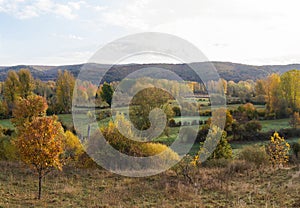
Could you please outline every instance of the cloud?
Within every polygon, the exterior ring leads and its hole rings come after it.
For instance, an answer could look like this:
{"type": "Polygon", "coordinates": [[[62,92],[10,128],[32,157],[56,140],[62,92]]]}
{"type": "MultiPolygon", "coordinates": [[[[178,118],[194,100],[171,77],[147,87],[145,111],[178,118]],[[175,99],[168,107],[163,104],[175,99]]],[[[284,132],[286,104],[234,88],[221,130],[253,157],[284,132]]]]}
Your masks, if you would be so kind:
{"type": "Polygon", "coordinates": [[[52,36],[59,38],[73,40],[80,40],[78,41],[84,40],[84,38],[80,36],[72,34],[66,35],[64,35],[53,33],[52,36]]]}
{"type": "Polygon", "coordinates": [[[41,15],[50,14],[55,15],[66,18],[71,20],[76,18],[78,16],[73,12],[76,10],[80,10],[81,6],[81,5],[85,3],[82,1],[62,3],[59,3],[55,1],[51,0],[38,0],[27,2],[29,1],[20,0],[16,0],[12,1],[8,0],[0,0],[0,12],[3,12],[16,17],[16,18],[23,19],[27,19],[37,17],[41,15]]]}

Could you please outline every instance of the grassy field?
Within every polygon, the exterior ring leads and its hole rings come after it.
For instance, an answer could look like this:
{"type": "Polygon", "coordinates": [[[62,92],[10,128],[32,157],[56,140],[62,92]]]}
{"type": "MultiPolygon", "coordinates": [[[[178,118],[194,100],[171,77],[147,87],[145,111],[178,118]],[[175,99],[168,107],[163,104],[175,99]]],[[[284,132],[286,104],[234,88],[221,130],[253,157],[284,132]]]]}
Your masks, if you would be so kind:
{"type": "Polygon", "coordinates": [[[170,170],[166,172],[155,176],[142,178],[131,178],[115,175],[104,170],[96,169],[90,169],[84,170],[72,168],[67,168],[62,172],[55,171],[51,173],[44,179],[42,197],[41,201],[36,199],[37,189],[37,177],[32,172],[21,164],[15,163],[0,162],[0,207],[117,207],[226,207],[300,207],[300,202],[299,193],[300,181],[298,168],[292,167],[279,170],[266,169],[236,173],[232,172],[227,177],[226,168],[200,168],[197,174],[201,179],[197,184],[191,185],[182,177],[176,175],[174,171],[170,170]]]}
{"type": "Polygon", "coordinates": [[[262,126],[262,131],[274,131],[286,128],[290,128],[289,124],[289,120],[291,119],[286,118],[288,119],[282,119],[270,120],[266,120],[260,121],[260,122],[262,126]]]}

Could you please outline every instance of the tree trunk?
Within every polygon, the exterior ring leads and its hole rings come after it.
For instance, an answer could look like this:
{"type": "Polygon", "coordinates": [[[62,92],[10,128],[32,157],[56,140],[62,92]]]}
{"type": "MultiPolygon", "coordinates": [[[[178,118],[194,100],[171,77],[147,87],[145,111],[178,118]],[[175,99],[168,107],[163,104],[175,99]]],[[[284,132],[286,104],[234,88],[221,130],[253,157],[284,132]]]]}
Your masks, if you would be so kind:
{"type": "Polygon", "coordinates": [[[41,195],[42,183],[42,175],[43,174],[39,173],[39,179],[38,192],[38,199],[40,200],[41,199],[41,195]]]}

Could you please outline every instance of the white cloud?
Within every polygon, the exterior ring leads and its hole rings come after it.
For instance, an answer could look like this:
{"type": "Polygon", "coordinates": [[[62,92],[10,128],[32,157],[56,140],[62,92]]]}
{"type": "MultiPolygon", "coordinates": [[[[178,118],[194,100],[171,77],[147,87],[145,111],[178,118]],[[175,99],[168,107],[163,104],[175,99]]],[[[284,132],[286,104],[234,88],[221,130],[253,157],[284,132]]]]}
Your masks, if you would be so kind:
{"type": "Polygon", "coordinates": [[[80,36],[72,34],[66,35],[59,34],[55,33],[53,33],[52,36],[58,38],[73,40],[80,40],[78,41],[84,40],[84,38],[80,36]]]}
{"type": "Polygon", "coordinates": [[[54,13],[60,15],[58,16],[62,16],[68,19],[73,19],[77,16],[74,14],[73,15],[72,8],[66,5],[58,4],[54,7],[56,8],[53,10],[54,13]]]}
{"type": "Polygon", "coordinates": [[[4,12],[8,14],[16,17],[22,19],[26,19],[41,16],[39,15],[50,14],[54,14],[68,19],[72,19],[76,18],[76,13],[75,15],[74,10],[79,10],[81,5],[81,4],[85,3],[83,1],[73,2],[68,2],[64,4],[62,3],[57,3],[56,1],[50,0],[36,0],[31,2],[27,2],[23,0],[16,0],[12,1],[8,0],[0,0],[0,12],[4,12]]]}

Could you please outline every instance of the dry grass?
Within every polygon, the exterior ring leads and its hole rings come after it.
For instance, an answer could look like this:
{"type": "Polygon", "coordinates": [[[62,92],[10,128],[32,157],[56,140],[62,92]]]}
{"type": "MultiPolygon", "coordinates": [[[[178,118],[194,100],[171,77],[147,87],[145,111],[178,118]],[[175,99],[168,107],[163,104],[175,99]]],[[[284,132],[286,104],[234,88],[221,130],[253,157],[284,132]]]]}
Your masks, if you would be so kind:
{"type": "Polygon", "coordinates": [[[197,171],[197,182],[193,184],[188,183],[184,178],[175,174],[175,172],[171,171],[155,176],[143,178],[129,178],[116,175],[103,170],[94,169],[86,170],[69,168],[61,172],[54,171],[44,179],[42,200],[36,200],[37,182],[35,175],[23,165],[15,163],[0,162],[0,207],[300,207],[300,196],[299,198],[300,186],[299,169],[295,167],[277,170],[267,169],[240,171],[236,171],[236,169],[218,168],[204,168],[197,171]]]}

